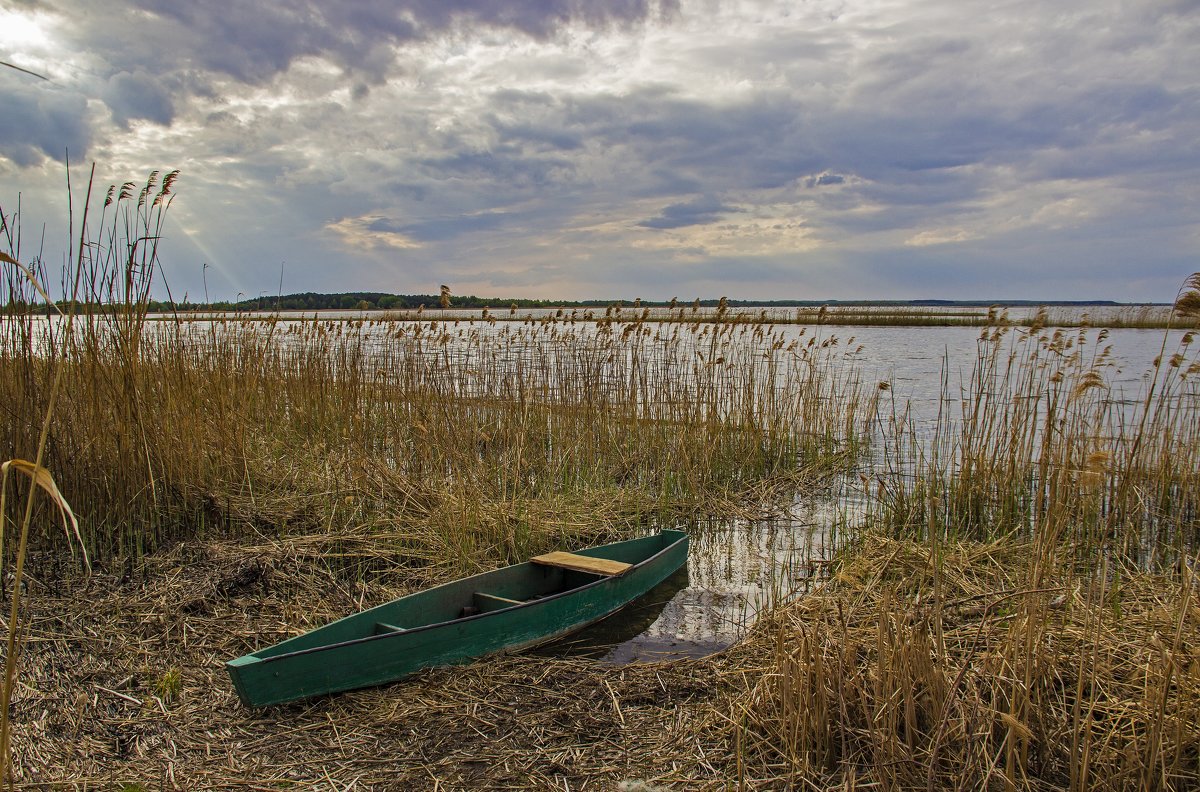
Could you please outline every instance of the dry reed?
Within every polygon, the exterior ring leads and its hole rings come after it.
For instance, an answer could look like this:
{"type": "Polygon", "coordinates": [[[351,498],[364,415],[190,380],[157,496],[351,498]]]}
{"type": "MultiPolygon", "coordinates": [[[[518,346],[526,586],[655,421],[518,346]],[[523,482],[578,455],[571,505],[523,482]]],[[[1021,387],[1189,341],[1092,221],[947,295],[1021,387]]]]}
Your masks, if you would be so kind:
{"type": "Polygon", "coordinates": [[[765,649],[761,665],[729,671],[735,678],[752,680],[731,706],[730,744],[737,744],[743,776],[757,786],[839,785],[904,789],[1187,789],[1200,780],[1200,665],[1200,609],[1195,608],[1195,574],[1189,569],[1177,577],[1103,563],[1102,574],[1082,575],[1068,566],[1040,569],[1040,551],[1024,540],[923,542],[867,536],[825,589],[777,612],[758,632],[765,649]]]}
{"type": "Polygon", "coordinates": [[[867,478],[868,522],[845,538],[835,577],[824,589],[776,612],[757,635],[768,650],[756,671],[737,670],[755,680],[732,705],[728,741],[735,746],[739,778],[751,786],[843,785],[897,789],[1188,789],[1200,782],[1200,612],[1196,604],[1196,556],[1200,525],[1200,407],[1189,333],[1163,337],[1178,349],[1153,361],[1141,394],[1131,398],[1111,390],[1105,335],[999,327],[983,332],[974,374],[955,397],[946,386],[941,415],[932,435],[922,440],[901,408],[884,417],[883,467],[867,478]]]}
{"type": "MultiPolygon", "coordinates": [[[[518,326],[302,321],[131,324],[126,314],[90,316],[78,336],[66,339],[52,323],[30,323],[0,359],[11,375],[2,380],[14,402],[35,406],[44,359],[25,350],[55,344],[70,351],[66,385],[76,396],[59,410],[48,458],[64,492],[70,492],[89,548],[101,557],[130,557],[196,533],[252,529],[271,533],[350,525],[393,534],[405,528],[413,539],[397,547],[410,557],[458,557],[463,569],[520,558],[537,547],[620,532],[620,526],[652,518],[667,521],[711,512],[770,481],[800,481],[853,462],[868,409],[839,347],[786,343],[781,333],[762,326],[648,325],[640,321],[518,326]],[[588,515],[611,514],[616,527],[606,528],[588,515]]],[[[15,450],[32,441],[19,411],[0,420],[15,450]]]]}

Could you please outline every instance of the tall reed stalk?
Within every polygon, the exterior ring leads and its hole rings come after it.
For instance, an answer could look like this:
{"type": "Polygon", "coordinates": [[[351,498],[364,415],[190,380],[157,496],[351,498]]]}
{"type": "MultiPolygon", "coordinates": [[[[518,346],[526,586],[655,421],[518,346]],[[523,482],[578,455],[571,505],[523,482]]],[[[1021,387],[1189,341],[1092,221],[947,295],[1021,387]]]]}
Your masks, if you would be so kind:
{"type": "MultiPolygon", "coordinates": [[[[55,361],[52,368],[53,377],[41,422],[33,464],[14,458],[4,464],[3,490],[0,494],[0,569],[2,564],[4,522],[9,518],[4,504],[7,491],[9,470],[14,467],[27,473],[30,481],[20,528],[12,581],[11,603],[7,634],[3,686],[0,690],[0,780],[11,782],[11,706],[20,646],[20,621],[23,580],[35,499],[39,488],[48,493],[66,517],[75,523],[75,518],[49,472],[43,465],[46,447],[61,387],[65,361],[55,361]]],[[[68,337],[72,334],[76,313],[74,304],[79,292],[87,227],[87,219],[95,170],[93,165],[87,188],[81,225],[74,280],[71,291],[71,309],[65,316],[66,322],[65,332],[68,337]]],[[[32,270],[25,267],[13,253],[4,253],[3,262],[16,268],[29,284],[51,305],[49,297],[32,270]]],[[[91,572],[87,549],[82,547],[84,562],[91,572]]],[[[14,248],[9,235],[10,249],[19,256],[19,246],[14,248]]],[[[72,202],[70,227],[73,232],[74,221],[72,202]]],[[[70,198],[70,184],[68,176],[68,194],[70,198]]]]}
{"type": "MultiPolygon", "coordinates": [[[[740,714],[730,742],[739,747],[738,764],[785,786],[862,783],[891,788],[1186,789],[1200,779],[1200,666],[1193,660],[1200,641],[1200,613],[1194,605],[1200,531],[1200,401],[1191,332],[1168,333],[1138,395],[1121,394],[1109,385],[1111,366],[1105,331],[1071,333],[995,326],[982,333],[974,371],[957,391],[943,378],[943,405],[936,425],[926,437],[897,406],[881,421],[887,440],[870,486],[867,523],[847,538],[835,577],[823,589],[773,614],[760,676],[732,706],[740,714]]],[[[1199,273],[1188,278],[1173,307],[1186,320],[1200,313],[1199,273]]]]}
{"type": "Polygon", "coordinates": [[[1132,560],[1174,563],[1181,543],[1193,544],[1200,507],[1200,422],[1196,421],[1199,367],[1192,356],[1192,332],[1170,334],[1176,348],[1154,362],[1140,396],[1115,392],[1108,382],[1113,367],[1105,332],[1019,331],[1002,328],[984,332],[979,341],[979,357],[969,380],[958,394],[950,391],[948,376],[943,382],[942,413],[927,443],[913,443],[917,429],[905,419],[889,421],[883,484],[888,494],[877,502],[876,520],[900,536],[989,539],[1004,535],[1049,536],[1087,556],[1101,550],[1120,553],[1132,560]]]}

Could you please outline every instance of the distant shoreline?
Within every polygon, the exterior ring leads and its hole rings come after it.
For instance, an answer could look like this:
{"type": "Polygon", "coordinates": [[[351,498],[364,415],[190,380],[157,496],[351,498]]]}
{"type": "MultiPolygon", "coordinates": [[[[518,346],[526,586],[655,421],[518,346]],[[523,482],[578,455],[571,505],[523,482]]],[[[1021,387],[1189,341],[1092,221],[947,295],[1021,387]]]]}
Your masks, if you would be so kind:
{"type": "Polygon", "coordinates": [[[150,321],[281,321],[290,322],[308,321],[450,323],[566,322],[621,323],[688,323],[841,326],[954,327],[1010,326],[1071,328],[1150,329],[1200,330],[1195,320],[1175,316],[1168,304],[1123,304],[1104,302],[986,304],[982,303],[838,303],[767,305],[668,305],[640,302],[633,304],[614,303],[605,306],[497,307],[473,307],[454,304],[446,308],[379,308],[361,305],[345,308],[294,308],[284,307],[166,310],[146,313],[150,321]]]}
{"type": "MultiPolygon", "coordinates": [[[[675,308],[717,308],[724,304],[728,309],[771,308],[978,308],[1095,307],[1118,308],[1165,307],[1171,304],[1163,302],[1121,302],[1113,300],[1071,300],[987,299],[953,300],[927,298],[907,300],[866,300],[844,299],[809,300],[742,300],[719,298],[655,301],[635,298],[631,300],[544,300],[466,296],[451,296],[449,308],[463,310],[471,309],[508,310],[540,309],[675,308]]],[[[275,296],[264,296],[236,301],[195,302],[191,301],[150,301],[143,307],[151,313],[199,312],[300,312],[342,310],[375,311],[440,310],[440,295],[402,294],[368,292],[323,293],[306,292],[275,296]]],[[[31,306],[17,304],[0,308],[0,313],[21,313],[31,306]]],[[[70,302],[60,300],[59,307],[65,310],[70,302]]],[[[110,306],[90,305],[95,308],[110,306]]]]}

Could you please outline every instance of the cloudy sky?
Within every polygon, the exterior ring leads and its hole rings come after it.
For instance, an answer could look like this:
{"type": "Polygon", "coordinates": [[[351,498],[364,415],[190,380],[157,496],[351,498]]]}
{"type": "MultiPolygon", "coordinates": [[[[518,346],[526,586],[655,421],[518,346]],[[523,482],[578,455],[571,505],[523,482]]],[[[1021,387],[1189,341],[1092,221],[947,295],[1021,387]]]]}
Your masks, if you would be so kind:
{"type": "Polygon", "coordinates": [[[10,212],[20,192],[27,234],[47,227],[47,260],[61,259],[65,150],[77,183],[92,160],[106,186],[160,169],[182,169],[163,250],[165,274],[176,296],[227,298],[282,291],[435,292],[442,282],[461,294],[557,298],[983,298],[1171,300],[1184,276],[1200,268],[1200,3],[1195,0],[995,0],[811,0],[807,2],[696,0],[228,0],[0,1],[0,60],[49,76],[50,82],[0,68],[0,205],[10,212]]]}

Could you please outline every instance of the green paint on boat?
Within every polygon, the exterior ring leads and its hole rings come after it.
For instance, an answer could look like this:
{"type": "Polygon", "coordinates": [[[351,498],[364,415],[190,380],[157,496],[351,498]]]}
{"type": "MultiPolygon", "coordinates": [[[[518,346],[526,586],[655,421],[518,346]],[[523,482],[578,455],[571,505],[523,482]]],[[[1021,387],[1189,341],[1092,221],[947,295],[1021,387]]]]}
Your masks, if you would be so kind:
{"type": "Polygon", "coordinates": [[[391,682],[428,667],[457,664],[500,651],[513,651],[555,639],[604,618],[643,595],[686,563],[689,536],[682,531],[667,530],[651,536],[576,551],[576,555],[631,564],[624,574],[609,576],[525,562],[428,589],[339,620],[302,635],[227,662],[227,667],[239,698],[248,706],[258,707],[391,682]]]}

